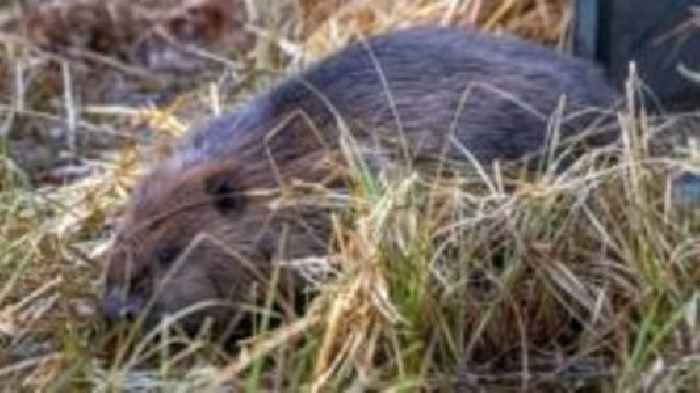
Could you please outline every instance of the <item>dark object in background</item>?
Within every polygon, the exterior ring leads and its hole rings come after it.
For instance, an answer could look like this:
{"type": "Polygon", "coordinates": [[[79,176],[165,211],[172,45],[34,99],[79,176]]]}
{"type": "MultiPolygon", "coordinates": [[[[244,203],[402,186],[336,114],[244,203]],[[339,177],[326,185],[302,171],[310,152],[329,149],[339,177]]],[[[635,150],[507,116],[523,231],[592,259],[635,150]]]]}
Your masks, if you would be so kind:
{"type": "MultiPolygon", "coordinates": [[[[597,61],[604,67],[609,78],[618,89],[622,90],[629,73],[629,62],[636,61],[638,73],[649,89],[645,99],[646,107],[660,112],[669,111],[691,111],[700,109],[700,83],[687,78],[680,70],[682,66],[693,72],[700,72],[700,22],[700,0],[576,0],[576,15],[573,33],[573,51],[575,55],[597,61]]],[[[674,204],[682,209],[694,210],[700,208],[700,173],[682,172],[672,180],[672,195],[674,204]]],[[[676,138],[687,141],[688,130],[684,134],[680,126],[673,129],[676,138]]],[[[691,132],[696,135],[698,129],[694,128],[691,132]]]]}
{"type": "Polygon", "coordinates": [[[693,18],[700,21],[700,0],[577,0],[573,42],[574,55],[594,60],[602,64],[613,84],[621,90],[628,75],[630,61],[635,61],[639,74],[650,90],[647,105],[660,110],[685,110],[700,109],[700,83],[691,81],[678,70],[681,65],[692,71],[700,71],[700,26],[689,23],[693,18]],[[693,16],[693,7],[697,7],[697,12],[693,16]]]}
{"type": "Polygon", "coordinates": [[[700,209],[700,174],[687,172],[674,179],[673,184],[673,191],[672,195],[674,204],[675,204],[681,208],[691,210],[700,209]]]}

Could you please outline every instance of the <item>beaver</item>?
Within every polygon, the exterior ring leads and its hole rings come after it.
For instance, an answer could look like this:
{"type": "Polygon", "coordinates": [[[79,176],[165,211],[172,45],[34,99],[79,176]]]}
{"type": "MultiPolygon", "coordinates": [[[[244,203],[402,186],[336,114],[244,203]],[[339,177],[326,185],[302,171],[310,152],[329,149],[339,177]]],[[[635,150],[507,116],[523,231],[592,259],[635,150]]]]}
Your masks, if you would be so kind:
{"type": "MultiPolygon", "coordinates": [[[[344,187],[330,158],[350,144],[374,171],[397,159],[419,168],[442,159],[466,161],[465,148],[481,163],[519,158],[542,149],[546,142],[548,121],[553,112],[561,113],[561,135],[566,138],[578,134],[611,109],[617,96],[597,66],[513,37],[439,27],[408,28],[358,41],[259,94],[237,108],[188,133],[169,158],[157,164],[137,184],[119,224],[107,260],[102,310],[108,320],[141,317],[151,327],[165,316],[189,309],[180,322],[185,330],[196,331],[207,317],[216,325],[226,325],[242,306],[268,293],[266,286],[277,261],[329,254],[329,207],[314,203],[285,203],[281,196],[290,185],[323,183],[331,187],[344,187]],[[565,95],[565,111],[558,110],[565,95]]],[[[284,282],[298,283],[303,278],[292,272],[284,282]]],[[[610,136],[596,136],[592,143],[608,143],[610,136]]]]}

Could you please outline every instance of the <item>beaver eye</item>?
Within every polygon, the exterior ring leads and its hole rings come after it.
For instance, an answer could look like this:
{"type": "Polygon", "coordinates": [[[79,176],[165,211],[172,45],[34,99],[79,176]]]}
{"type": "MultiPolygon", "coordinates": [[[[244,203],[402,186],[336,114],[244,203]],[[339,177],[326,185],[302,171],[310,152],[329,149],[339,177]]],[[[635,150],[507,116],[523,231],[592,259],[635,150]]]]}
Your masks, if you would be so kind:
{"type": "Polygon", "coordinates": [[[244,197],[227,173],[219,173],[213,175],[206,179],[204,187],[206,192],[214,198],[214,203],[216,207],[220,212],[225,213],[236,210],[242,209],[244,202],[244,197]]]}
{"type": "Polygon", "coordinates": [[[167,247],[156,250],[156,257],[160,265],[164,266],[168,266],[174,262],[177,258],[179,254],[179,249],[175,247],[167,247]]]}

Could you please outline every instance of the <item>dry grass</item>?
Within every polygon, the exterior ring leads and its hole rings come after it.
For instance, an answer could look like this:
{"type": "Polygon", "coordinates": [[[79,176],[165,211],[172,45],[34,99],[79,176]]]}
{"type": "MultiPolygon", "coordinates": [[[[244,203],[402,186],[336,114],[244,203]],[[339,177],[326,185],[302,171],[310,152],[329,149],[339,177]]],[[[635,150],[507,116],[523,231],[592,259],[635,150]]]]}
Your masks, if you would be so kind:
{"type": "MultiPolygon", "coordinates": [[[[179,135],[195,114],[215,113],[241,97],[226,97],[216,83],[200,86],[182,97],[193,104],[149,108],[97,105],[83,106],[63,89],[44,88],[40,68],[32,68],[38,55],[15,41],[0,46],[0,88],[11,93],[0,95],[0,376],[2,391],[467,391],[695,392],[700,384],[700,221],[696,209],[676,206],[668,177],[680,168],[698,170],[698,148],[670,150],[660,157],[650,153],[655,127],[635,108],[633,89],[629,91],[630,108],[619,112],[625,142],[614,150],[589,152],[564,173],[543,169],[526,177],[515,168],[452,168],[461,175],[446,179],[396,169],[376,177],[357,168],[352,174],[354,186],[347,195],[331,195],[349,208],[336,219],[337,245],[326,260],[293,261],[314,277],[314,297],[305,312],[287,325],[271,328],[263,318],[257,334],[226,352],[205,336],[191,338],[170,331],[164,338],[105,329],[96,314],[95,300],[99,291],[100,255],[108,244],[110,220],[118,213],[136,176],[174,135],[179,135]],[[8,153],[16,133],[73,123],[71,130],[81,136],[148,124],[151,144],[131,135],[121,147],[98,152],[79,150],[81,177],[60,184],[30,182],[34,174],[19,168],[8,153]]],[[[560,42],[566,14],[563,1],[436,1],[376,2],[347,0],[333,18],[306,0],[308,40],[298,41],[292,36],[272,40],[291,60],[318,56],[358,35],[387,30],[406,23],[476,23],[485,29],[511,31],[554,45],[560,42]]],[[[254,67],[270,63],[270,48],[260,44],[252,53],[254,67]]],[[[266,84],[265,77],[236,68],[236,74],[254,78],[248,89],[266,84]]],[[[349,167],[363,168],[348,157],[349,167]]]]}
{"type": "MultiPolygon", "coordinates": [[[[420,24],[437,24],[469,28],[477,26],[481,29],[494,32],[508,32],[550,45],[562,43],[565,27],[570,17],[568,10],[569,0],[511,0],[498,2],[494,1],[416,0],[382,1],[364,0],[338,0],[334,2],[328,2],[329,7],[317,7],[307,6],[310,21],[305,24],[310,27],[303,52],[312,58],[320,57],[337,49],[358,36],[366,36],[388,31],[405,26],[420,24]],[[319,24],[315,19],[320,17],[323,21],[319,24]]],[[[315,4],[314,0],[307,3],[315,4]]]]}

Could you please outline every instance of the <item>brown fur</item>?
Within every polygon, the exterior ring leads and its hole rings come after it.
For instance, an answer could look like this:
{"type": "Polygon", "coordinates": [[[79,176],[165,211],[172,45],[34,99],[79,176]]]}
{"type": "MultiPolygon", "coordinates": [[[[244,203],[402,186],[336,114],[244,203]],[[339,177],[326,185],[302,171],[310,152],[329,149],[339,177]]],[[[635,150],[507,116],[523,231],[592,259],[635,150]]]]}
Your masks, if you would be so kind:
{"type": "MultiPolygon", "coordinates": [[[[125,297],[140,309],[157,293],[145,324],[152,327],[164,313],[173,313],[197,302],[227,300],[220,306],[209,306],[204,312],[194,313],[181,321],[188,330],[195,331],[204,316],[213,317],[219,331],[225,329],[235,311],[243,305],[253,304],[267,294],[272,265],[260,261],[269,261],[276,257],[289,258],[324,254],[327,249],[326,239],[319,237],[319,233],[328,232],[328,224],[317,206],[298,206],[270,209],[270,204],[284,199],[265,161],[247,164],[234,160],[200,165],[183,172],[157,168],[149,177],[154,182],[143,183],[134,191],[132,202],[124,216],[111,254],[106,286],[129,294],[112,292],[111,296],[125,297]],[[222,199],[208,190],[221,186],[217,181],[228,182],[234,179],[238,189],[252,196],[237,195],[233,197],[235,208],[224,215],[216,203],[222,199]],[[284,232],[288,234],[285,239],[289,253],[278,255],[284,232]],[[173,275],[170,280],[164,278],[169,274],[173,275]]],[[[286,179],[299,178],[301,172],[314,167],[322,157],[313,155],[289,162],[279,168],[286,179]]],[[[325,171],[319,171],[319,181],[325,171]]]]}

